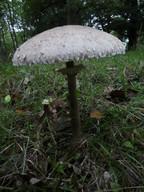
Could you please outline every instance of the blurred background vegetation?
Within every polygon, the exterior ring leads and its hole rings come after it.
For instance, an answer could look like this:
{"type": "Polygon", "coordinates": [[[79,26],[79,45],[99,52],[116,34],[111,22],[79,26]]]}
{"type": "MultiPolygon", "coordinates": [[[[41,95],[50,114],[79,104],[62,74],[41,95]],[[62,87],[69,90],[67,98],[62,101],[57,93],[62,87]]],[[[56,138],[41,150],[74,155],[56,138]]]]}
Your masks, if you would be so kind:
{"type": "Polygon", "coordinates": [[[11,59],[14,51],[16,50],[16,48],[29,38],[36,34],[53,27],[69,24],[76,24],[85,25],[101,29],[107,32],[114,34],[124,42],[128,42],[127,47],[129,50],[134,49],[140,44],[144,44],[144,1],[142,0],[80,0],[38,0],[1,0],[0,3],[0,60],[5,59],[11,59]]]}

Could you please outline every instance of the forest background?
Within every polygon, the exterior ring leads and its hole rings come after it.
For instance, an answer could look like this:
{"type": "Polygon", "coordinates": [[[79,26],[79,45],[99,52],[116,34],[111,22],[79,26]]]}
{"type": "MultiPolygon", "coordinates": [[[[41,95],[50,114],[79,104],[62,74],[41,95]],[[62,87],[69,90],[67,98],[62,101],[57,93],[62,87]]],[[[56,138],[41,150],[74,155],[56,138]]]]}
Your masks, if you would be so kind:
{"type": "Polygon", "coordinates": [[[0,58],[11,58],[15,49],[29,38],[45,30],[58,26],[70,24],[76,24],[85,25],[101,29],[107,32],[115,35],[119,38],[124,42],[128,42],[127,49],[135,49],[137,45],[144,42],[144,0],[60,0],[18,0],[1,0],[0,3],[0,58]]]}

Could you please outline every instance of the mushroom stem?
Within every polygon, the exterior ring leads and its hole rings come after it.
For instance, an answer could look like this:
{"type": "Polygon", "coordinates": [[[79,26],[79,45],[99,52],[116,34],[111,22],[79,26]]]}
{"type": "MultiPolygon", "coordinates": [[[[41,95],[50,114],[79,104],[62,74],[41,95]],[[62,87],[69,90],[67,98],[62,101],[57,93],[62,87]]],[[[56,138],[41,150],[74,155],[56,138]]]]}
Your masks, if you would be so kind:
{"type": "MultiPolygon", "coordinates": [[[[78,102],[76,94],[76,74],[67,74],[68,80],[68,86],[69,96],[71,111],[71,118],[72,130],[74,139],[80,138],[81,133],[80,116],[79,111],[78,102]]],[[[66,62],[66,67],[69,68],[74,68],[74,62],[72,61],[68,62],[66,62]]]]}

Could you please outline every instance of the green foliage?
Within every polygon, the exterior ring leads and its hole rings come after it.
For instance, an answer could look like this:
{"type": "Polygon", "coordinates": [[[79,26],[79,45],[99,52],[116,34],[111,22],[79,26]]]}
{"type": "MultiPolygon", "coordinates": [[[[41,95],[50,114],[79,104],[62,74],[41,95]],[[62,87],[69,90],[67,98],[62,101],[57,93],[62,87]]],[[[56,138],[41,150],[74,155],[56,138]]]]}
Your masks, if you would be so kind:
{"type": "Polygon", "coordinates": [[[144,27],[142,23],[144,22],[144,14],[143,9],[144,3],[143,1],[131,0],[127,1],[123,0],[122,1],[116,0],[101,1],[101,0],[97,1],[93,1],[89,0],[91,1],[87,1],[89,10],[93,16],[91,20],[90,21],[92,26],[95,25],[100,28],[101,28],[105,31],[109,32],[114,31],[117,33],[119,38],[123,40],[128,37],[129,41],[128,48],[130,49],[136,47],[139,34],[141,36],[143,35],[144,27]]]}
{"type": "Polygon", "coordinates": [[[126,98],[127,96],[127,86],[124,76],[121,76],[120,78],[122,83],[125,95],[126,98]]]}
{"type": "Polygon", "coordinates": [[[73,24],[90,25],[88,26],[99,28],[110,33],[116,34],[120,39],[124,41],[127,39],[129,39],[128,49],[135,48],[137,44],[139,45],[143,42],[144,32],[144,11],[143,9],[144,5],[144,1],[131,0],[127,1],[123,0],[110,0],[104,1],[100,0],[96,1],[90,0],[60,0],[62,1],[54,0],[39,0],[41,1],[33,0],[23,0],[25,1],[17,0],[2,0],[0,3],[0,58],[6,58],[11,59],[14,51],[16,50],[16,48],[26,40],[36,34],[53,27],[69,24],[73,24]]]}
{"type": "Polygon", "coordinates": [[[83,9],[84,3],[85,2],[80,0],[74,1],[76,0],[71,1],[67,0],[57,1],[58,0],[50,1],[43,0],[41,1],[34,0],[28,1],[30,0],[25,0],[24,5],[24,16],[28,25],[28,27],[34,28],[34,32],[32,33],[36,34],[43,31],[53,27],[69,24],[82,24],[83,22],[83,20],[81,18],[83,13],[81,13],[81,9],[83,9]]]}
{"type": "Polygon", "coordinates": [[[124,143],[125,147],[133,149],[134,147],[130,141],[127,141],[124,143]]]}
{"type": "Polygon", "coordinates": [[[10,102],[11,101],[11,97],[12,96],[8,95],[4,98],[4,101],[6,104],[10,102]]]}
{"type": "MultiPolygon", "coordinates": [[[[144,187],[144,164],[143,160],[144,142],[144,108],[143,104],[144,96],[144,60],[143,49],[139,49],[135,51],[131,51],[124,55],[108,58],[85,60],[82,63],[87,67],[77,77],[80,94],[79,98],[81,118],[82,119],[83,137],[79,144],[72,143],[72,135],[69,123],[63,131],[60,126],[65,124],[65,120],[69,121],[69,116],[65,116],[69,110],[66,97],[67,87],[66,79],[61,74],[57,73],[57,68],[60,68],[60,64],[39,66],[13,67],[11,63],[0,65],[0,104],[0,176],[1,190],[26,191],[69,191],[74,192],[78,190],[89,191],[100,191],[104,190],[119,191],[134,191],[138,190],[143,191],[144,187]],[[130,99],[119,102],[107,98],[112,87],[117,90],[121,87],[125,88],[125,83],[127,87],[127,96],[130,99]],[[53,115],[48,114],[42,119],[43,106],[42,100],[51,98],[56,99],[60,104],[48,102],[53,115]],[[99,120],[90,117],[90,112],[98,110],[102,113],[103,118],[99,120]],[[129,88],[133,89],[137,91],[136,95],[129,95],[129,88]],[[5,99],[9,94],[12,100],[6,104],[5,99]]],[[[61,69],[66,65],[61,62],[61,69]]]]}
{"type": "MultiPolygon", "coordinates": [[[[8,0],[4,0],[6,1],[1,1],[0,8],[1,17],[0,18],[0,48],[1,52],[0,53],[0,57],[9,58],[10,60],[13,53],[19,45],[20,44],[25,40],[26,33],[23,15],[23,11],[22,6],[23,4],[21,0],[14,0],[10,1],[8,0]],[[20,32],[17,32],[18,31],[20,32]]],[[[28,36],[27,37],[28,39],[28,36]]]]}

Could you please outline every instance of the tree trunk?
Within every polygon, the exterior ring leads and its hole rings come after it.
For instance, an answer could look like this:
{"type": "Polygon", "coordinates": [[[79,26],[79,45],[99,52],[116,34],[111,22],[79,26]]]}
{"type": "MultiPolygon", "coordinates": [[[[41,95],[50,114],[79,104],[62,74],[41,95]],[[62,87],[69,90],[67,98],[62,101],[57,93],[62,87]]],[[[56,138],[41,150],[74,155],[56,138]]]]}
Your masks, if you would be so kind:
{"type": "Polygon", "coordinates": [[[16,48],[13,34],[11,29],[11,25],[9,21],[7,19],[7,23],[9,31],[11,37],[14,53],[16,50],[16,48]]]}
{"type": "Polygon", "coordinates": [[[3,24],[1,22],[1,47],[2,55],[5,56],[6,56],[7,47],[6,44],[5,37],[3,24]]]}
{"type": "Polygon", "coordinates": [[[137,44],[138,27],[138,4],[137,0],[130,0],[126,2],[129,3],[129,4],[131,8],[130,18],[129,18],[130,20],[128,30],[128,39],[129,37],[128,49],[135,49],[137,44]]]}
{"type": "Polygon", "coordinates": [[[71,0],[67,0],[67,6],[66,4],[67,14],[67,24],[70,25],[76,25],[80,24],[80,20],[79,11],[80,8],[79,7],[76,3],[74,5],[71,0]]]}
{"type": "Polygon", "coordinates": [[[15,51],[18,46],[18,43],[16,33],[14,27],[14,12],[15,12],[13,7],[13,5],[11,9],[9,2],[7,0],[6,2],[8,12],[7,17],[7,21],[9,26],[8,27],[10,31],[10,34],[12,39],[14,51],[15,51]]]}

